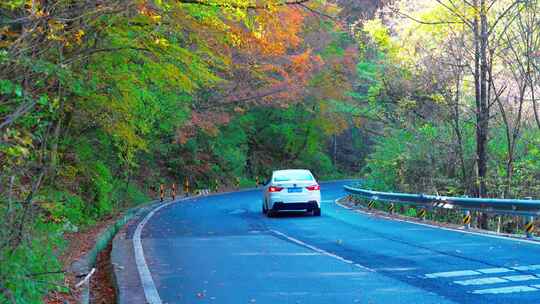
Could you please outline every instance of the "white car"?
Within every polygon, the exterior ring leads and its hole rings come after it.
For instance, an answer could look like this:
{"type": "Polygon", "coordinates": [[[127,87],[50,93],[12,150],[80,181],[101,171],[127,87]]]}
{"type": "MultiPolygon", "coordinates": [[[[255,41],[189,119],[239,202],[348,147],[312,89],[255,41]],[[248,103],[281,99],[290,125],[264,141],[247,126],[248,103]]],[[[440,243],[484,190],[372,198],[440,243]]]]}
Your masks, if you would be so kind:
{"type": "Polygon", "coordinates": [[[316,217],[321,215],[320,201],[321,201],[320,187],[310,170],[292,169],[290,170],[278,170],[273,172],[271,177],[265,184],[263,190],[263,203],[262,210],[267,216],[271,217],[277,212],[283,210],[305,210],[313,213],[316,217]]]}

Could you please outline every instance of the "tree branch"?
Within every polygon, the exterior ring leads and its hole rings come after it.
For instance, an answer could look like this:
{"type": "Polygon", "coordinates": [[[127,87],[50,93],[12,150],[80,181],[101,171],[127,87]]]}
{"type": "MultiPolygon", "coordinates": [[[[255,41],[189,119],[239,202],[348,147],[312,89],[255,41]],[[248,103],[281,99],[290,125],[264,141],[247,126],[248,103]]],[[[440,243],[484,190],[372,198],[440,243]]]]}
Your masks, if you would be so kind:
{"type": "Polygon", "coordinates": [[[259,9],[263,10],[268,9],[275,5],[275,6],[294,5],[299,5],[307,2],[311,0],[284,1],[286,2],[277,3],[273,5],[267,5],[269,4],[263,5],[251,4],[243,5],[233,4],[213,3],[209,1],[201,0],[177,0],[177,2],[184,4],[190,4],[207,6],[214,7],[226,7],[231,8],[248,9],[259,10],[259,9]]]}
{"type": "Polygon", "coordinates": [[[283,92],[287,90],[287,88],[278,88],[278,89],[260,93],[260,94],[244,97],[245,98],[234,99],[219,103],[207,104],[197,108],[197,110],[210,110],[208,109],[223,107],[237,104],[253,100],[254,99],[258,99],[266,97],[283,92]]]}
{"type": "Polygon", "coordinates": [[[323,17],[327,18],[334,21],[339,21],[336,17],[332,16],[329,15],[319,11],[311,8],[306,5],[303,3],[299,3],[295,5],[297,5],[302,7],[312,13],[320,16],[323,17]]]}
{"type": "Polygon", "coordinates": [[[413,21],[420,24],[428,25],[432,25],[451,24],[461,24],[465,23],[463,21],[459,22],[455,21],[434,21],[432,22],[428,21],[424,21],[414,17],[408,14],[401,12],[397,9],[394,9],[393,12],[398,15],[404,17],[413,21]]]}

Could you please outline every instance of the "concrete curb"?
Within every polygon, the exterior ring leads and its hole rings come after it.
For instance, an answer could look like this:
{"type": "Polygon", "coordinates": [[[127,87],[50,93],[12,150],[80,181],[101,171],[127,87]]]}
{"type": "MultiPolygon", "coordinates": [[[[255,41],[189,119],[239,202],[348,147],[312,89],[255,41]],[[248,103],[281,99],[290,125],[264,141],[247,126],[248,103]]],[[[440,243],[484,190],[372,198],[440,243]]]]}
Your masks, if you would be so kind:
{"type": "MultiPolygon", "coordinates": [[[[126,223],[132,219],[142,211],[154,205],[157,202],[153,201],[145,206],[136,207],[129,209],[123,213],[121,217],[117,219],[115,223],[107,227],[102,231],[101,231],[96,239],[94,247],[88,252],[76,261],[71,264],[68,271],[80,275],[84,275],[89,273],[95,265],[98,254],[102,251],[116,234],[126,223]]],[[[90,300],[90,279],[81,286],[81,294],[78,302],[82,304],[88,304],[90,300]]]]}
{"type": "MultiPolygon", "coordinates": [[[[126,238],[127,231],[125,230],[116,234],[112,240],[111,263],[113,267],[113,274],[112,281],[116,290],[117,298],[117,303],[130,303],[128,304],[141,303],[145,304],[147,303],[143,288],[137,268],[132,266],[136,264],[134,254],[133,242],[131,238],[126,238]]],[[[155,202],[139,209],[130,220],[137,218],[133,223],[136,224],[150,212],[162,204],[167,203],[177,203],[195,198],[199,198],[201,196],[192,196],[188,197],[181,197],[173,202],[169,201],[161,202],[155,202]]]]}

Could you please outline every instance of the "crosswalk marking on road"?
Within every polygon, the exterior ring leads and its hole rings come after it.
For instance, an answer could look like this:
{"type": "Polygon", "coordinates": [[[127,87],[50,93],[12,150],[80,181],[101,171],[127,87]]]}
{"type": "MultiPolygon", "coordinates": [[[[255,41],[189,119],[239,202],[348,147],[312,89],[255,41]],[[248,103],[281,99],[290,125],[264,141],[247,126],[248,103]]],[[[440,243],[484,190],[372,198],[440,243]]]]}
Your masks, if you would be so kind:
{"type": "Polygon", "coordinates": [[[465,287],[476,287],[477,289],[468,292],[479,295],[498,294],[505,294],[527,292],[536,292],[540,291],[540,284],[537,283],[540,281],[540,274],[536,272],[540,269],[540,265],[523,265],[511,267],[498,267],[474,269],[458,270],[443,272],[429,273],[424,276],[429,279],[437,279],[442,280],[447,279],[451,279],[453,284],[459,285],[465,287]],[[537,284],[528,284],[528,282],[537,284]]]}
{"type": "Polygon", "coordinates": [[[516,275],[512,276],[506,276],[502,278],[510,281],[517,282],[533,280],[539,280],[540,278],[540,277],[535,276],[531,275],[516,275]]]}
{"type": "Polygon", "coordinates": [[[514,270],[506,268],[487,268],[483,269],[479,269],[475,271],[477,271],[486,274],[494,274],[505,273],[514,271],[514,270]]]}
{"type": "Polygon", "coordinates": [[[526,266],[521,266],[513,267],[511,268],[519,271],[536,270],[540,270],[540,265],[528,265],[526,266]]]}
{"type": "Polygon", "coordinates": [[[469,276],[478,275],[482,274],[478,272],[473,270],[463,270],[461,271],[457,271],[443,272],[427,274],[426,275],[427,278],[446,278],[452,277],[469,276]]]}
{"type": "Polygon", "coordinates": [[[540,289],[535,288],[529,286],[521,285],[519,286],[513,286],[507,287],[493,288],[487,289],[475,290],[471,293],[476,294],[503,294],[510,293],[523,292],[540,291],[540,289]]]}
{"type": "Polygon", "coordinates": [[[474,279],[458,281],[454,281],[454,283],[465,286],[474,285],[484,285],[489,284],[504,283],[509,282],[506,280],[501,278],[495,277],[490,277],[486,278],[474,279]]]}

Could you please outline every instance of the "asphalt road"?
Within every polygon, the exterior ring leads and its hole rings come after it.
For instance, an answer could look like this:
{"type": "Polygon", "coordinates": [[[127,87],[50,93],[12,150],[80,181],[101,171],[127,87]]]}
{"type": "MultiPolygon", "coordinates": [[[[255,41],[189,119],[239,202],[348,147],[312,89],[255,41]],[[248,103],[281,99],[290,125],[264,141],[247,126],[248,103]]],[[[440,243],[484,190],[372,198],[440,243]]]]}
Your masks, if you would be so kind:
{"type": "Polygon", "coordinates": [[[342,208],[333,201],[344,195],[343,182],[322,183],[322,217],[314,217],[300,213],[291,213],[268,219],[261,212],[261,191],[246,191],[198,198],[172,204],[156,212],[141,229],[141,240],[145,260],[159,298],[164,303],[427,303],[540,303],[540,245],[501,238],[494,238],[439,229],[421,225],[377,218],[342,208]]]}

